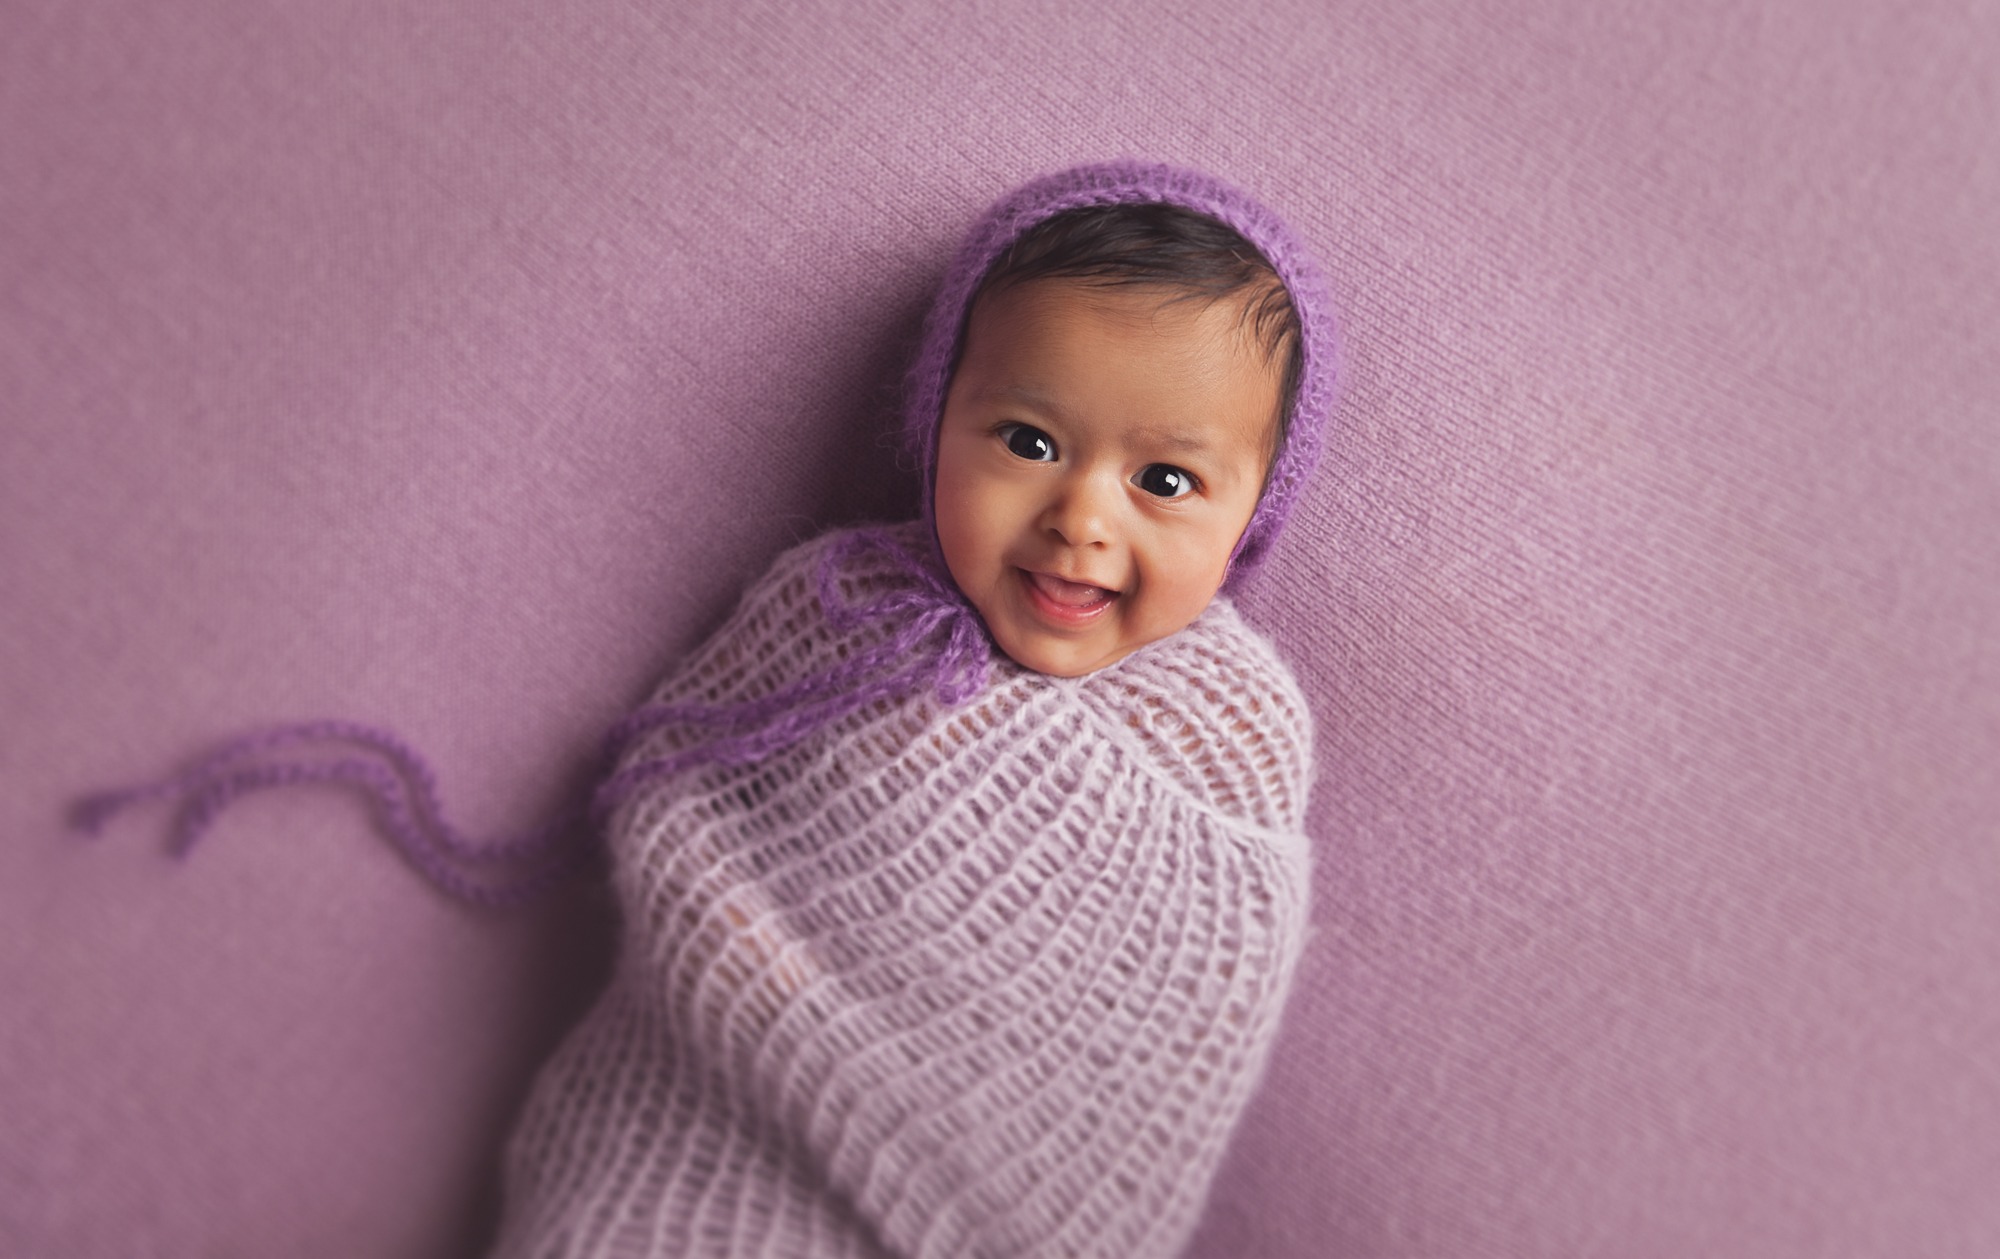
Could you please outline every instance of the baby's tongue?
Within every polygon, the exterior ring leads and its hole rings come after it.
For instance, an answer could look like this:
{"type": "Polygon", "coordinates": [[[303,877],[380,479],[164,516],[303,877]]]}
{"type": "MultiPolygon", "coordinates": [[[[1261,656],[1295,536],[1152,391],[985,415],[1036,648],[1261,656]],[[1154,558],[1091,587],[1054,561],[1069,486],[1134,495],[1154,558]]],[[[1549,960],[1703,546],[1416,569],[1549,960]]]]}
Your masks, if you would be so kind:
{"type": "Polygon", "coordinates": [[[1089,606],[1109,597],[1110,592],[1093,585],[1072,582],[1047,574],[1033,572],[1032,577],[1039,589],[1053,601],[1067,606],[1082,607],[1089,606]]]}

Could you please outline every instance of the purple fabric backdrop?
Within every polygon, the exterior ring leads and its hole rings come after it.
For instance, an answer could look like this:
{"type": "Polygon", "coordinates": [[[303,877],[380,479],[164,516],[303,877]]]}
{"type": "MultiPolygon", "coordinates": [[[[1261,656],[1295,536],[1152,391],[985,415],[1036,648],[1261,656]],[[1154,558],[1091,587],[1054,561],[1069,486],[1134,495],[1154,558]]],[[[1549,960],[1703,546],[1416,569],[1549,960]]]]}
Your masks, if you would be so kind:
{"type": "Polygon", "coordinates": [[[0,65],[0,1252],[25,1256],[433,1256],[471,1253],[489,1224],[496,1144],[536,1062],[585,999],[606,958],[603,906],[586,887],[527,917],[481,917],[431,895],[334,792],[257,799],[228,817],[192,863],[171,863],[154,813],[83,846],[58,830],[66,798],[154,771],[213,737],[265,719],[338,713],[393,724],[433,753],[466,820],[494,827],[545,812],[602,726],[711,626],[776,550],[822,525],[907,502],[880,441],[917,312],[957,233],[993,194],[1044,168],[1127,152],[1213,168],[1289,210],[1343,289],[1353,377],[1328,465],[1249,608],[1299,666],[1321,716],[1316,935],[1285,1037],[1193,1248],[1196,1256],[1984,1256],[2000,1252],[2000,469],[1999,9],[1964,3],[1202,3],[1183,6],[538,3],[15,0],[0,65]]]}

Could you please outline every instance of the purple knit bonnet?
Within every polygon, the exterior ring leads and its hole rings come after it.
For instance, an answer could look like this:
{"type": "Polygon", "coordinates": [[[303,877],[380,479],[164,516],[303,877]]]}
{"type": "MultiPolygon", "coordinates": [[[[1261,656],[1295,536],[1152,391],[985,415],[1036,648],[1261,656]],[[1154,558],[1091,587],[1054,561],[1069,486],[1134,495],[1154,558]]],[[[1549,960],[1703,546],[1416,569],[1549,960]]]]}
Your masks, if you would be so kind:
{"type": "Polygon", "coordinates": [[[936,547],[934,501],[936,431],[971,303],[994,260],[1023,233],[1058,213],[1091,206],[1164,202],[1208,215],[1235,230],[1262,254],[1289,292],[1300,326],[1300,368],[1290,424],[1259,503],[1233,553],[1223,589],[1233,591],[1263,562],[1318,458],[1337,379],[1337,341],[1323,277],[1297,239],[1272,212],[1242,192],[1210,176],[1169,166],[1123,161],[1082,166],[1032,181],[1000,201],[977,222],[956,256],[927,320],[908,383],[903,433],[923,476],[922,511],[931,541],[931,555],[910,554],[883,528],[851,531],[825,550],[817,577],[820,599],[830,624],[842,633],[868,623],[882,628],[838,665],[749,700],[719,704],[648,704],[619,723],[607,737],[607,758],[618,766],[591,799],[550,824],[511,838],[480,841],[461,832],[444,813],[432,769],[421,755],[389,730],[346,721],[313,721],[269,728],[229,741],[166,779],[87,798],[76,808],[76,823],[91,833],[128,806],[148,800],[177,801],[176,847],[184,852],[230,802],[256,790],[303,783],[341,781],[369,795],[380,826],[425,876],[455,897],[498,906],[535,898],[589,851],[571,840],[587,813],[602,817],[647,784],[700,764],[752,765],[870,703],[930,688],[946,706],[961,703],[985,687],[992,650],[977,614],[951,581],[936,547]],[[843,564],[869,548],[888,551],[911,580],[854,602],[842,590],[843,564]],[[664,754],[649,753],[653,733],[668,727],[701,731],[702,737],[664,754]]]}
{"type": "Polygon", "coordinates": [[[925,522],[934,527],[935,443],[943,406],[971,305],[989,268],[1014,241],[1045,220],[1072,209],[1122,204],[1167,203],[1210,216],[1236,231],[1260,251],[1285,286],[1299,318],[1301,365],[1290,426],[1260,501],[1233,554],[1223,590],[1234,593],[1264,561],[1321,454],[1326,420],[1335,399],[1339,344],[1324,276],[1294,233],[1268,208],[1239,189],[1201,172],[1160,164],[1124,160],[1085,165],[1035,179],[1002,198],[973,227],[960,248],[927,318],[921,345],[909,375],[903,434],[923,477],[922,511],[925,522]]]}

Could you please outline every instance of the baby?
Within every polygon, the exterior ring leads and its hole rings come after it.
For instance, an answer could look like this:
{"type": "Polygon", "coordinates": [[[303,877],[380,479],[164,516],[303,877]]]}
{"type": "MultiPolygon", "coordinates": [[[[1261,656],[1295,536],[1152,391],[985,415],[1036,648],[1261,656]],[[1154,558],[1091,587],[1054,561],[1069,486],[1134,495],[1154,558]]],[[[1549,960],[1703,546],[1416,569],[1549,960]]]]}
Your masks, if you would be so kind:
{"type": "MultiPolygon", "coordinates": [[[[1238,191],[1191,171],[1119,162],[1070,170],[1020,188],[977,223],[944,282],[911,377],[905,434],[924,478],[923,515],[909,524],[834,532],[783,554],[719,631],[614,736],[620,766],[597,794],[622,915],[622,947],[610,987],[541,1073],[508,1147],[500,1259],[590,1256],[1168,1256],[1181,1249],[1274,1036],[1306,926],[1311,718],[1290,672],[1223,597],[1262,562],[1316,459],[1334,382],[1333,334],[1320,277],[1283,224],[1238,191]]],[[[86,826],[138,799],[181,796],[183,840],[244,791],[296,781],[351,780],[373,793],[383,825],[427,873],[454,892],[491,903],[533,894],[560,864],[539,841],[479,847],[445,823],[423,761],[384,731],[314,722],[238,740],[174,779],[87,802],[86,826]],[[543,861],[542,873],[508,888],[464,869],[496,855],[543,861]],[[362,753],[315,762],[297,754],[331,742],[362,753]]]]}
{"type": "Polygon", "coordinates": [[[912,380],[907,433],[926,477],[924,518],[903,526],[833,533],[788,552],[628,729],[632,748],[604,798],[625,939],[610,989],[542,1072],[509,1146],[500,1256],[1173,1255],[1182,1247],[1274,1035],[1306,923],[1310,716],[1289,671],[1218,594],[1263,557],[1315,455],[1332,385],[1331,340],[1318,279],[1280,224],[1237,192],[1190,172],[1120,163],[1074,170],[1024,187],[979,223],[943,287],[912,380]]]}

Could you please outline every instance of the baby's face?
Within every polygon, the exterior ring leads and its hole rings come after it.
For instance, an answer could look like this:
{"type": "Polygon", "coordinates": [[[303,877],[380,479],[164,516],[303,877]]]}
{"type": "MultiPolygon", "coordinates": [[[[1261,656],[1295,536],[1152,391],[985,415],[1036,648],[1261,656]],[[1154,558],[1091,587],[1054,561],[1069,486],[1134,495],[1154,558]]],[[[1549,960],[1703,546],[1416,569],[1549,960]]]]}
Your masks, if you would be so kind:
{"type": "Polygon", "coordinates": [[[1046,278],[990,294],[975,306],[945,406],[938,438],[935,511],[939,539],[952,576],[1007,656],[1029,669],[1065,677],[1090,673],[1185,627],[1205,609],[1226,575],[1228,560],[1258,501],[1274,435],[1280,377],[1243,322],[1238,299],[1170,301],[1171,293],[1148,287],[1108,288],[1046,278]]]}

